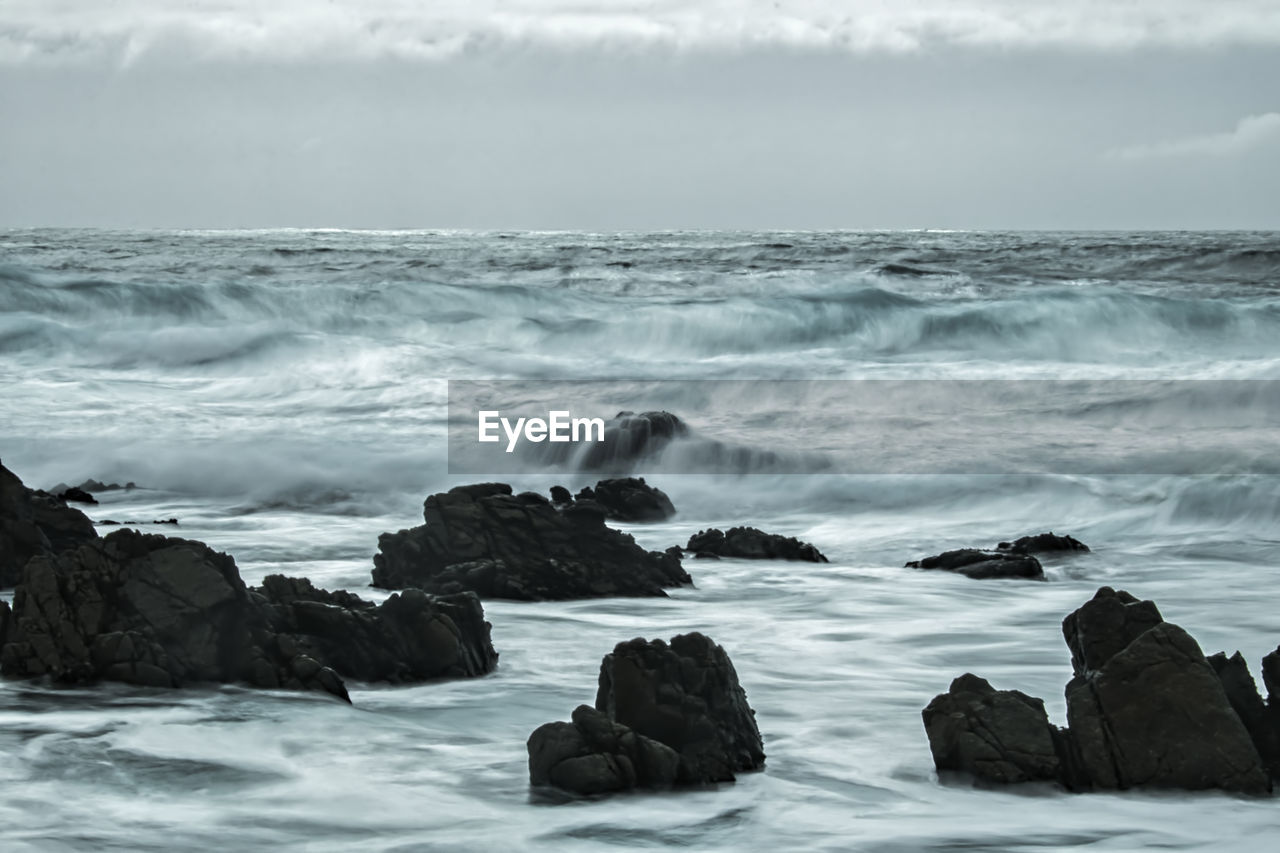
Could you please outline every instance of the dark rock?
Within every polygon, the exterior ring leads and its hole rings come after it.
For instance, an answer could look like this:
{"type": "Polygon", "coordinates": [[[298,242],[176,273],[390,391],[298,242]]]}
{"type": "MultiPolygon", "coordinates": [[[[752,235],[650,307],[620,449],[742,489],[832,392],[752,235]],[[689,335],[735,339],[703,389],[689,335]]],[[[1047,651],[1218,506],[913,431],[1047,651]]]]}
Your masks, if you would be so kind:
{"type": "Polygon", "coordinates": [[[1276,650],[1265,656],[1262,661],[1262,671],[1264,684],[1268,692],[1268,702],[1273,707],[1280,707],[1280,646],[1276,650]]]}
{"type": "Polygon", "coordinates": [[[954,679],[947,693],[936,696],[921,713],[937,770],[967,772],[982,780],[1003,784],[1032,781],[1061,781],[1062,765],[1055,742],[1055,730],[1048,720],[1043,701],[1014,690],[995,690],[987,681],[972,674],[966,674],[954,679]]]}
{"type": "Polygon", "coordinates": [[[1208,662],[1218,676],[1229,703],[1244,725],[1268,772],[1274,777],[1280,777],[1280,719],[1261,697],[1243,656],[1238,651],[1230,657],[1220,652],[1207,658],[1208,662]]]}
{"type": "Polygon", "coordinates": [[[26,488],[18,477],[0,464],[0,587],[13,586],[18,580],[25,564],[35,555],[50,555],[97,538],[92,522],[79,510],[69,507],[61,500],[47,493],[26,488]]]}
{"type": "Polygon", "coordinates": [[[1256,795],[1270,790],[1269,779],[1246,728],[1230,705],[1222,684],[1193,638],[1176,625],[1163,621],[1139,635],[1123,649],[1110,655],[1100,666],[1072,679],[1066,688],[1068,728],[1079,752],[1085,774],[1097,790],[1157,787],[1191,790],[1216,789],[1256,795]]]}
{"type": "Polygon", "coordinates": [[[424,508],[425,526],[381,535],[374,561],[373,586],[392,589],[413,586],[432,592],[474,591],[481,596],[527,600],[566,599],[611,596],[666,596],[662,589],[692,582],[680,563],[678,548],[664,553],[645,551],[631,536],[605,526],[605,510],[593,501],[577,501],[559,511],[543,496],[512,496],[510,487],[500,483],[461,487],[427,498],[424,508]]]}
{"type": "Polygon", "coordinates": [[[1109,587],[1101,587],[1091,600],[1064,619],[1062,629],[1067,645],[1071,651],[1073,671],[1078,676],[1100,668],[1115,654],[1125,648],[1141,634],[1164,621],[1154,602],[1139,600],[1125,591],[1117,591],[1109,587]]]}
{"type": "Polygon", "coordinates": [[[1043,568],[1038,560],[1029,554],[1009,551],[987,551],[976,549],[958,549],[906,563],[904,567],[949,571],[958,573],[974,579],[1013,578],[1044,580],[1043,568]]]}
{"type": "Polygon", "coordinates": [[[827,559],[815,546],[792,537],[769,534],[752,527],[734,527],[725,532],[714,528],[702,531],[690,537],[685,550],[695,552],[698,556],[707,555],[753,559],[772,559],[817,562],[826,563],[827,559]]]}
{"type": "Polygon", "coordinates": [[[89,504],[97,504],[98,502],[90,493],[78,487],[69,487],[56,496],[65,502],[75,502],[89,504]]]}
{"type": "Polygon", "coordinates": [[[552,503],[558,505],[567,505],[573,503],[573,497],[569,490],[562,486],[557,485],[551,487],[550,492],[552,503]]]}
{"type": "Polygon", "coordinates": [[[641,788],[668,789],[676,782],[680,759],[676,751],[611,720],[606,714],[582,704],[572,714],[573,723],[555,722],[546,724],[535,730],[528,740],[530,780],[535,786],[552,786],[578,794],[591,795],[641,788]]]}
{"type": "Polygon", "coordinates": [[[490,670],[495,657],[488,642],[488,629],[475,600],[434,600],[413,590],[376,607],[348,594],[316,591],[309,582],[272,577],[261,590],[247,590],[231,557],[198,542],[123,529],[56,556],[36,556],[27,565],[11,606],[0,605],[0,672],[9,677],[47,677],[66,684],[102,680],[171,687],[198,682],[245,682],[259,687],[322,690],[347,700],[347,691],[338,672],[366,680],[404,681],[449,675],[473,675],[490,670]]]}
{"type": "Polygon", "coordinates": [[[1051,532],[1022,537],[1012,542],[999,542],[996,549],[1031,554],[1066,552],[1090,552],[1088,546],[1071,536],[1058,536],[1051,532]]]}
{"type": "Polygon", "coordinates": [[[736,773],[762,768],[765,758],[762,741],[752,711],[730,660],[724,650],[700,632],[673,637],[670,643],[637,639],[619,644],[602,661],[596,707],[611,719],[675,750],[679,755],[678,784],[695,785],[734,780],[736,773]]]}
{"type": "MultiPolygon", "coordinates": [[[[614,520],[638,522],[659,521],[672,517],[676,511],[668,496],[660,490],[647,484],[643,478],[628,477],[602,480],[597,483],[594,490],[584,488],[583,493],[603,507],[607,517],[614,520]]],[[[581,493],[578,500],[585,499],[581,493]]]]}
{"type": "Polygon", "coordinates": [[[689,435],[689,429],[678,416],[664,411],[638,413],[624,410],[605,423],[604,440],[587,444],[581,465],[584,471],[627,471],[635,462],[658,455],[673,439],[689,435]]]}

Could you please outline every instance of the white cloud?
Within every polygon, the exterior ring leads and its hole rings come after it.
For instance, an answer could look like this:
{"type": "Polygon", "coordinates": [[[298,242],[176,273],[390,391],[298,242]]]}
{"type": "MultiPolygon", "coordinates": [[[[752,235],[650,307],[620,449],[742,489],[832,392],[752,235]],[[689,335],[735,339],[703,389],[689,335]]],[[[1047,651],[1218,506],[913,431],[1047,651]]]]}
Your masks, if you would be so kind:
{"type": "Polygon", "coordinates": [[[1107,153],[1111,158],[1127,160],[1196,156],[1225,157],[1251,150],[1273,139],[1280,139],[1280,113],[1271,112],[1243,117],[1231,131],[1115,149],[1107,153]]]}
{"type": "Polygon", "coordinates": [[[272,0],[189,0],[180,4],[166,0],[0,0],[0,63],[106,60],[126,63],[160,55],[223,60],[241,58],[297,59],[313,57],[433,59],[495,48],[529,46],[693,50],[729,50],[764,47],[846,51],[906,51],[947,44],[985,47],[1124,49],[1143,46],[1176,47],[1249,44],[1280,45],[1280,4],[1272,0],[1007,0],[329,0],[272,0]]]}

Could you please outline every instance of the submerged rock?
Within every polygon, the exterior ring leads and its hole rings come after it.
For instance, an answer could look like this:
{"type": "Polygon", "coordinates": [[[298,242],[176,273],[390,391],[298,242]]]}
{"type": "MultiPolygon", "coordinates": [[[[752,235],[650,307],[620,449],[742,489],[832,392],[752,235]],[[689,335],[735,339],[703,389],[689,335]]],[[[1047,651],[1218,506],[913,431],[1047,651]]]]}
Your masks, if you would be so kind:
{"type": "Polygon", "coordinates": [[[644,787],[696,786],[735,780],[737,773],[761,769],[766,756],[752,710],[725,650],[699,632],[674,637],[669,643],[637,639],[619,644],[602,662],[594,711],[583,706],[574,712],[573,723],[551,723],[538,728],[529,739],[530,777],[534,785],[551,785],[582,795],[644,787]]]}
{"type": "Polygon", "coordinates": [[[491,670],[496,659],[478,601],[473,597],[438,600],[414,590],[376,606],[349,594],[317,591],[308,581],[271,577],[260,590],[247,589],[232,558],[198,542],[123,529],[56,556],[36,556],[26,566],[11,607],[0,603],[0,672],[9,677],[47,677],[66,683],[111,680],[151,686],[176,687],[198,682],[244,682],[258,687],[321,690],[347,700],[347,691],[340,674],[363,680],[407,681],[446,676],[478,675],[491,670]]]}
{"type": "Polygon", "coordinates": [[[27,488],[15,474],[0,464],[0,587],[9,587],[15,584],[28,560],[37,555],[50,555],[98,538],[92,523],[80,510],[69,507],[62,500],[44,492],[27,488]]]}
{"type": "Polygon", "coordinates": [[[812,544],[790,537],[766,533],[753,527],[733,527],[726,532],[715,528],[702,531],[690,537],[685,549],[701,557],[707,556],[802,561],[826,563],[828,559],[812,544]]]}
{"type": "Polygon", "coordinates": [[[579,463],[582,470],[621,473],[630,470],[635,463],[656,456],[675,439],[689,435],[689,428],[677,415],[664,411],[651,411],[639,413],[624,410],[606,422],[603,441],[588,443],[579,463]]]}
{"type": "Polygon", "coordinates": [[[476,484],[429,496],[424,504],[425,525],[379,536],[379,553],[374,557],[373,586],[391,589],[415,586],[430,592],[448,593],[469,590],[483,597],[525,600],[571,599],[610,596],[665,596],[664,589],[692,582],[681,566],[678,548],[658,553],[641,548],[631,536],[605,526],[605,510],[595,501],[577,501],[560,511],[545,498],[531,492],[515,496],[507,484],[476,484]]]}
{"type": "Polygon", "coordinates": [[[1024,536],[1011,542],[999,542],[996,550],[1006,550],[1032,554],[1064,552],[1089,552],[1090,548],[1070,535],[1060,536],[1050,532],[1046,532],[1034,535],[1024,536]]]}
{"type": "Polygon", "coordinates": [[[78,487],[70,487],[56,494],[57,497],[65,502],[74,502],[95,505],[99,502],[90,493],[78,487]]]}
{"type": "Polygon", "coordinates": [[[1271,790],[1261,751],[1280,730],[1262,712],[1261,702],[1242,659],[1218,656],[1208,661],[1192,637],[1177,625],[1163,621],[1154,603],[1105,587],[1062,622],[1075,674],[1066,687],[1068,728],[1059,730],[1049,725],[1040,701],[1012,691],[993,691],[985,681],[968,675],[954,681],[950,692],[936,697],[925,710],[925,724],[938,770],[963,770],[990,781],[1054,780],[1073,790],[1112,790],[1144,787],[1192,790],[1215,789],[1255,795],[1271,790]]]}
{"type": "MultiPolygon", "coordinates": [[[[647,484],[643,478],[630,477],[601,480],[593,488],[587,487],[581,490],[577,496],[577,501],[593,501],[603,508],[607,518],[620,521],[639,522],[660,521],[675,516],[676,510],[668,496],[660,490],[647,484]]],[[[552,501],[558,503],[554,488],[552,494],[552,501]]]]}
{"type": "Polygon", "coordinates": [[[1044,580],[1043,567],[1035,557],[1025,553],[1001,551],[988,551],[976,549],[958,549],[906,563],[904,567],[911,568],[940,570],[958,573],[974,579],[1013,578],[1044,580]]]}

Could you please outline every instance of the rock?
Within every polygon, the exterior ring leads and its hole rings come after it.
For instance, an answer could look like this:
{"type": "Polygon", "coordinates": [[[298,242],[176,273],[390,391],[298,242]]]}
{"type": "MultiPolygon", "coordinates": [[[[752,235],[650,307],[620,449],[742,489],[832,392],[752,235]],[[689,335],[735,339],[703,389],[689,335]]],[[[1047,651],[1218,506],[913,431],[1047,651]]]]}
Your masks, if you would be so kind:
{"type": "Polygon", "coordinates": [[[563,506],[573,503],[573,497],[569,490],[562,486],[557,485],[551,487],[550,492],[552,503],[558,506],[563,506]]]}
{"type": "Polygon", "coordinates": [[[63,684],[107,680],[171,688],[197,682],[244,682],[258,687],[319,690],[349,699],[339,672],[359,679],[400,681],[488,672],[496,659],[477,600],[435,600],[414,590],[376,606],[345,593],[326,593],[301,580],[270,577],[260,590],[247,590],[231,557],[198,542],[123,529],[55,556],[40,555],[29,561],[11,607],[0,605],[0,672],[9,677],[48,677],[63,684]]]}
{"type": "Polygon", "coordinates": [[[1067,645],[1071,651],[1073,671],[1078,676],[1101,668],[1113,655],[1127,647],[1132,641],[1149,629],[1164,621],[1154,602],[1139,600],[1125,591],[1117,591],[1109,587],[1101,587],[1091,600],[1064,619],[1062,629],[1067,645]]]}
{"type": "Polygon", "coordinates": [[[1068,729],[1079,753],[1084,773],[1096,789],[1155,787],[1191,790],[1214,789],[1257,795],[1270,790],[1270,781],[1245,726],[1230,705],[1221,682],[1193,638],[1178,626],[1164,621],[1146,630],[1098,667],[1072,679],[1066,689],[1068,729]]]}
{"type": "Polygon", "coordinates": [[[9,587],[18,582],[23,568],[31,557],[41,554],[50,555],[98,538],[92,522],[79,510],[66,506],[65,502],[47,493],[26,488],[18,477],[0,464],[0,587],[9,587]]]}
{"type": "Polygon", "coordinates": [[[515,496],[506,484],[483,484],[456,488],[427,498],[424,507],[425,525],[379,536],[379,553],[374,557],[373,586],[391,589],[413,586],[429,592],[474,591],[483,598],[511,598],[521,600],[569,599],[611,596],[665,596],[664,589],[692,582],[681,566],[678,548],[663,552],[645,551],[631,536],[605,526],[605,510],[593,501],[577,501],[560,512],[545,498],[532,493],[515,496]]]}
{"type": "Polygon", "coordinates": [[[90,493],[78,487],[71,487],[64,490],[56,496],[65,502],[74,502],[97,505],[98,501],[90,493]]]}
{"type": "Polygon", "coordinates": [[[1262,669],[1264,684],[1268,692],[1268,704],[1274,708],[1280,707],[1280,646],[1277,649],[1264,657],[1262,663],[1262,669]]]}
{"type": "Polygon", "coordinates": [[[1112,790],[1144,787],[1192,790],[1215,789],[1255,795],[1271,790],[1260,749],[1265,756],[1278,729],[1270,722],[1241,656],[1205,658],[1195,641],[1182,628],[1162,620],[1155,604],[1105,586],[1063,622],[1063,634],[1071,650],[1074,676],[1066,686],[1068,728],[1056,730],[1048,721],[1041,701],[1013,691],[995,691],[988,683],[970,674],[959,678],[924,710],[924,722],[938,770],[961,770],[993,783],[1052,779],[1073,790],[1112,790]]]}
{"type": "Polygon", "coordinates": [[[628,471],[636,462],[658,455],[673,439],[689,435],[689,429],[678,416],[664,411],[635,413],[630,411],[622,411],[605,423],[604,440],[587,444],[580,463],[581,469],[589,471],[628,471]]]}
{"type": "Polygon", "coordinates": [[[1238,651],[1230,657],[1220,652],[1207,658],[1208,662],[1218,676],[1229,703],[1244,725],[1268,772],[1273,778],[1280,778],[1280,717],[1261,697],[1243,656],[1238,651]]]}
{"type": "Polygon", "coordinates": [[[621,643],[602,662],[595,707],[611,719],[669,747],[679,753],[678,784],[696,785],[735,780],[735,773],[760,769],[766,758],[752,708],[724,649],[699,632],[673,637],[669,643],[639,639],[621,643]]]}
{"type": "Polygon", "coordinates": [[[974,579],[1013,578],[1044,580],[1043,568],[1035,557],[1025,553],[1004,551],[988,551],[976,549],[958,549],[906,563],[905,568],[932,569],[955,572],[974,579]]]}
{"type": "Polygon", "coordinates": [[[1047,532],[1035,535],[1025,536],[1011,542],[999,542],[996,550],[1006,550],[1029,554],[1035,554],[1061,552],[1090,552],[1088,546],[1071,536],[1058,536],[1051,532],[1047,532]]]}
{"type": "Polygon", "coordinates": [[[969,773],[981,780],[1002,784],[1035,781],[1062,781],[1062,764],[1055,742],[1055,728],[1049,723],[1043,701],[1014,690],[995,690],[987,681],[972,674],[966,674],[954,679],[947,693],[936,696],[921,713],[935,764],[939,771],[960,771],[969,773]]]}
{"type": "MultiPolygon", "coordinates": [[[[672,517],[676,511],[668,496],[660,490],[647,484],[643,478],[628,477],[602,480],[597,483],[594,489],[584,488],[578,496],[578,500],[593,500],[605,509],[606,517],[613,520],[637,522],[658,521],[672,517]]],[[[554,490],[551,498],[555,501],[554,490]]]]}
{"type": "Polygon", "coordinates": [[[768,534],[753,527],[734,527],[725,532],[714,528],[702,531],[690,537],[685,550],[696,553],[700,557],[707,555],[753,559],[772,559],[817,562],[826,563],[827,559],[815,546],[792,537],[785,537],[775,534],[768,534]]]}
{"type": "Polygon", "coordinates": [[[591,795],[641,788],[667,789],[676,782],[680,759],[676,751],[611,720],[606,714],[581,704],[572,714],[573,723],[555,722],[546,724],[535,730],[528,740],[530,780],[534,786],[552,786],[578,794],[591,795]]]}

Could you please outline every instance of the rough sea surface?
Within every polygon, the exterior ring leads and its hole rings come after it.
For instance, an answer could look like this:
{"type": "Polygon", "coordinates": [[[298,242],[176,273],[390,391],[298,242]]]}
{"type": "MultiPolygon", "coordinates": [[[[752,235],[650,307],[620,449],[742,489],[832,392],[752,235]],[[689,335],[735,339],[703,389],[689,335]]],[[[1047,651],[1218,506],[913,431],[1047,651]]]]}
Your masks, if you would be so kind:
{"type": "MultiPolygon", "coordinates": [[[[163,691],[111,685],[67,690],[38,683],[0,682],[0,847],[6,850],[303,848],[314,851],[679,848],[702,850],[1268,850],[1280,829],[1277,801],[1182,793],[1068,794],[1048,786],[990,790],[935,775],[919,711],[963,671],[1044,698],[1052,720],[1064,722],[1063,686],[1072,673],[1059,622],[1104,583],[1153,599],[1209,652],[1242,650],[1252,667],[1280,642],[1275,579],[1280,559],[1280,482],[1233,459],[1204,458],[1193,475],[653,475],[681,512],[668,523],[627,527],[647,547],[666,548],[703,527],[748,524],[815,542],[831,564],[689,560],[696,585],[664,599],[485,604],[501,660],[492,677],[403,688],[352,685],[352,707],[317,696],[224,687],[163,691]],[[765,738],[767,769],[716,790],[555,803],[529,792],[524,742],[532,729],[593,698],[600,659],[618,640],[706,632],[730,653],[765,738]],[[901,568],[907,559],[1045,530],[1074,534],[1095,549],[1079,558],[1046,561],[1049,583],[983,581],[901,568]]],[[[419,524],[423,497],[466,480],[446,474],[446,379],[615,379],[619,409],[645,407],[642,379],[1280,379],[1280,235],[1273,233],[494,233],[295,231],[220,232],[0,230],[0,459],[34,488],[93,478],[143,487],[101,494],[93,519],[179,518],[178,533],[232,553],[248,583],[278,571],[366,595],[378,533],[419,524]]],[[[695,426],[745,442],[779,403],[765,393],[695,426]]],[[[521,475],[518,488],[578,487],[595,479],[569,470],[521,475]]]]}

